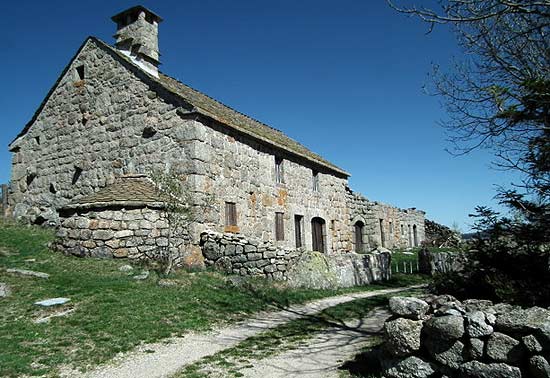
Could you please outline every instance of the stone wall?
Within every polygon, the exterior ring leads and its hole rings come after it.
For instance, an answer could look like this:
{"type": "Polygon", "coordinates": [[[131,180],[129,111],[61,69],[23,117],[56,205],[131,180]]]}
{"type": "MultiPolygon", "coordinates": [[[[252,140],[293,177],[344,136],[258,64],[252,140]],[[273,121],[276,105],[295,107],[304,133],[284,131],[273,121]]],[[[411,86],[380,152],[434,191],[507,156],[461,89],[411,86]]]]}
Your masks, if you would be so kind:
{"type": "Polygon", "coordinates": [[[210,231],[201,234],[201,246],[206,266],[211,266],[223,272],[245,276],[258,276],[281,280],[285,278],[287,269],[290,262],[298,257],[302,251],[281,248],[274,245],[270,242],[265,242],[253,239],[249,239],[242,235],[230,233],[221,233],[210,231]]]}
{"type": "Polygon", "coordinates": [[[430,377],[475,377],[518,378],[524,377],[545,378],[550,377],[550,310],[537,307],[523,309],[507,304],[493,304],[489,301],[479,300],[466,300],[461,302],[450,296],[429,297],[426,301],[414,298],[393,297],[390,301],[390,306],[393,316],[384,325],[385,337],[381,358],[382,374],[387,378],[430,377]]]}
{"type": "Polygon", "coordinates": [[[187,122],[178,116],[177,110],[187,106],[175,97],[168,94],[158,95],[162,88],[155,87],[150,80],[145,80],[146,74],[129,64],[123,64],[93,40],[88,40],[64,72],[37,114],[30,123],[30,128],[26,134],[16,139],[12,145],[11,204],[16,218],[24,218],[32,222],[58,222],[57,210],[78,196],[87,195],[113,182],[117,176],[130,173],[148,173],[153,170],[164,170],[167,165],[174,167],[182,174],[186,173],[189,152],[188,139],[179,138],[182,129],[187,122]],[[83,66],[85,78],[80,79],[76,68],[83,66]]]}
{"type": "Polygon", "coordinates": [[[468,255],[463,252],[432,252],[426,249],[423,249],[418,253],[419,269],[421,273],[432,275],[437,274],[462,271],[468,262],[468,255]]]}
{"type": "Polygon", "coordinates": [[[84,257],[117,258],[127,258],[137,260],[161,260],[171,253],[174,258],[175,265],[193,265],[184,260],[189,257],[189,237],[184,230],[178,230],[172,234],[168,223],[162,213],[158,209],[144,208],[102,209],[74,210],[61,213],[61,221],[57,236],[55,248],[64,253],[84,257]]]}
{"type": "Polygon", "coordinates": [[[235,203],[237,210],[237,230],[248,237],[266,242],[271,240],[280,248],[295,249],[297,245],[295,234],[295,216],[301,217],[301,247],[312,250],[312,219],[318,217],[324,220],[324,228],[325,252],[332,253],[351,250],[351,236],[349,232],[349,211],[347,207],[345,191],[347,179],[335,175],[318,166],[319,191],[313,190],[313,168],[310,164],[254,141],[247,137],[221,129],[215,125],[208,126],[198,123],[194,128],[194,140],[193,149],[199,153],[201,162],[196,164],[197,170],[191,177],[198,194],[213,199],[214,210],[203,220],[204,230],[208,229],[223,233],[229,230],[226,226],[224,216],[225,201],[235,203]],[[283,240],[275,240],[275,219],[277,211],[283,214],[283,240]],[[275,170],[277,157],[282,159],[282,182],[277,182],[275,170]]]}
{"type": "Polygon", "coordinates": [[[390,278],[390,253],[370,254],[343,253],[330,255],[298,249],[288,249],[255,239],[248,239],[242,235],[209,231],[201,234],[201,245],[206,265],[227,273],[245,276],[256,276],[279,280],[288,280],[291,286],[324,289],[365,285],[390,278]]]}
{"type": "MultiPolygon", "coordinates": [[[[354,225],[359,222],[364,225],[363,238],[363,242],[367,249],[371,250],[381,246],[389,249],[400,248],[405,248],[419,246],[425,239],[425,213],[414,208],[404,209],[397,208],[393,206],[369,200],[359,193],[347,190],[347,200],[350,211],[351,227],[352,235],[355,231],[354,225]]],[[[356,250],[355,243],[355,238],[353,238],[354,250],[356,250]]]]}

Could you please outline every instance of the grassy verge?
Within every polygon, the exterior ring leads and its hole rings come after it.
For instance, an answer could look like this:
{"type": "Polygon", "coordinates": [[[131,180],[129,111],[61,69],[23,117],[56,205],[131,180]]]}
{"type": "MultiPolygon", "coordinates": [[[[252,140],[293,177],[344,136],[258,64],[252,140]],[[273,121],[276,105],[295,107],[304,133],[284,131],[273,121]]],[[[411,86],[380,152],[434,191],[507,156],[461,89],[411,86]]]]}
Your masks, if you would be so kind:
{"type": "MultiPolygon", "coordinates": [[[[0,377],[13,377],[28,375],[55,376],[57,367],[64,364],[86,369],[108,360],[118,353],[130,350],[139,344],[153,342],[193,330],[205,330],[215,325],[234,320],[264,309],[273,304],[286,305],[349,292],[412,284],[409,278],[403,281],[398,277],[385,285],[372,285],[367,287],[338,290],[291,290],[280,285],[261,280],[249,280],[246,285],[231,286],[226,277],[210,272],[193,273],[179,272],[169,278],[177,285],[162,287],[153,273],[147,280],[139,281],[132,278],[132,273],[119,272],[119,267],[128,261],[71,258],[49,251],[47,245],[54,235],[48,230],[3,223],[0,227],[0,281],[9,285],[12,291],[9,297],[0,299],[0,377]],[[46,279],[18,276],[6,273],[6,268],[20,268],[49,273],[51,278],[46,279]],[[72,300],[59,308],[46,309],[33,305],[35,301],[56,297],[67,297],[72,300]],[[75,310],[68,316],[52,318],[49,322],[37,324],[36,320],[61,310],[75,310]]],[[[137,267],[133,274],[140,272],[137,267]]]]}
{"type": "MultiPolygon", "coordinates": [[[[351,319],[361,319],[367,317],[371,311],[378,307],[386,306],[391,295],[385,295],[372,298],[359,299],[329,308],[315,315],[291,321],[283,325],[249,338],[232,348],[224,350],[190,365],[173,377],[178,378],[196,378],[219,377],[235,378],[243,375],[240,371],[252,366],[252,362],[266,358],[300,346],[306,343],[319,332],[327,328],[333,328],[346,327],[344,321],[351,319]]],[[[381,338],[377,336],[369,336],[369,345],[381,343],[381,338]]],[[[416,295],[422,291],[408,291],[399,295],[416,295]]]]}

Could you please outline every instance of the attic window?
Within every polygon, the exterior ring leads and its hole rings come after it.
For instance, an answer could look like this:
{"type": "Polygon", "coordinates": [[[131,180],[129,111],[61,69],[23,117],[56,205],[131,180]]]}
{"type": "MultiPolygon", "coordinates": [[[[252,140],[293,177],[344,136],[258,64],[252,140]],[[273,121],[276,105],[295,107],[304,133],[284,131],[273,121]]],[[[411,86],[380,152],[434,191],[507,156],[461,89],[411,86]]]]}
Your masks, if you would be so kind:
{"type": "Polygon", "coordinates": [[[143,129],[142,137],[145,138],[150,138],[154,136],[157,132],[158,131],[153,128],[154,127],[148,126],[143,129]]]}
{"type": "Polygon", "coordinates": [[[27,176],[26,180],[27,186],[30,186],[36,177],[36,174],[34,173],[32,173],[28,175],[27,176]]]}
{"type": "Polygon", "coordinates": [[[79,65],[81,66],[76,67],[76,71],[78,75],[80,81],[85,79],[85,76],[84,65],[79,65]]]}
{"type": "Polygon", "coordinates": [[[313,170],[312,173],[312,188],[314,192],[319,192],[319,174],[317,171],[313,170]]]}
{"type": "Polygon", "coordinates": [[[283,159],[279,157],[275,157],[275,179],[276,183],[283,183],[283,159]]]}
{"type": "Polygon", "coordinates": [[[78,181],[81,175],[83,170],[79,167],[75,167],[75,169],[72,180],[72,185],[76,184],[78,181]]]}

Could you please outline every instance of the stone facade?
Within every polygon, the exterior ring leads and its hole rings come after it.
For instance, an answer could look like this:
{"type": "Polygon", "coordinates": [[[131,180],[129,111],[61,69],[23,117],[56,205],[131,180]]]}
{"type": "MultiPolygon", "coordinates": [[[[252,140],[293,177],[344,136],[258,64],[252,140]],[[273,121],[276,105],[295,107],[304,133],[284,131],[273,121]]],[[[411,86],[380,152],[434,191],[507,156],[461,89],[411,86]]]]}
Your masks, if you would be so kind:
{"type": "Polygon", "coordinates": [[[407,248],[420,246],[425,239],[425,224],[424,226],[425,213],[414,208],[404,209],[400,209],[393,206],[371,201],[359,193],[348,190],[347,195],[348,207],[350,211],[350,216],[352,232],[354,236],[353,240],[354,250],[357,250],[357,244],[362,239],[363,246],[362,250],[370,250],[380,247],[391,249],[398,248],[407,248]],[[361,229],[361,239],[356,234],[361,229]]]}
{"type": "MultiPolygon", "coordinates": [[[[13,155],[10,205],[15,217],[39,224],[61,225],[61,236],[66,230],[67,250],[73,250],[75,240],[95,246],[74,252],[81,255],[114,255],[116,248],[109,250],[101,239],[85,240],[89,233],[73,225],[94,214],[109,222],[118,222],[112,209],[65,211],[68,205],[113,184],[117,178],[129,174],[148,174],[170,171],[182,178],[190,194],[190,205],[198,215],[187,228],[189,245],[199,247],[204,232],[242,234],[248,239],[271,245],[278,250],[318,250],[329,255],[355,251],[354,228],[358,220],[364,223],[362,252],[382,245],[388,247],[413,245],[412,239],[398,233],[400,225],[415,227],[416,245],[423,240],[423,211],[399,209],[369,201],[349,191],[347,173],[276,130],[248,117],[161,73],[144,68],[137,56],[126,54],[131,33],[147,40],[147,49],[138,52],[142,59],[156,59],[158,23],[161,19],[141,6],[116,15],[118,50],[93,37],[88,38],[65,69],[31,120],[9,147],[13,155]],[[382,243],[378,220],[383,218],[386,229],[392,223],[393,230],[387,229],[388,238],[382,243]]],[[[148,212],[148,207],[125,207],[118,204],[118,213],[148,212]]],[[[163,230],[158,224],[128,236],[131,241],[152,230],[163,230]]],[[[122,231],[109,227],[102,230],[114,233],[122,231]]],[[[129,247],[125,238],[121,247],[129,247]]]]}

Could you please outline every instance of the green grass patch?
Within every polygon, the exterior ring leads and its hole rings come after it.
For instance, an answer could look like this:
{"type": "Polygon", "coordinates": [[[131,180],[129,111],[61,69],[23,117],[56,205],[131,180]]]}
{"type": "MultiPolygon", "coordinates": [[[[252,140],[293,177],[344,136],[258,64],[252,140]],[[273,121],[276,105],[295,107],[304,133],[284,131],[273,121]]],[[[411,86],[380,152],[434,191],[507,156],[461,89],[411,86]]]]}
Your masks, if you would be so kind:
{"type": "MultiPolygon", "coordinates": [[[[178,272],[168,277],[178,285],[165,287],[158,286],[158,277],[153,273],[146,281],[135,281],[130,274],[119,271],[119,267],[129,261],[75,258],[49,251],[48,243],[53,240],[53,233],[49,230],[0,222],[0,281],[9,284],[13,294],[0,300],[0,376],[9,377],[45,375],[54,376],[59,366],[64,364],[86,370],[108,360],[118,353],[130,350],[142,343],[152,343],[171,336],[180,335],[191,330],[199,331],[242,318],[273,305],[282,306],[345,293],[408,285],[412,284],[411,277],[396,277],[386,284],[338,290],[291,290],[278,283],[271,283],[265,280],[246,280],[244,285],[232,286],[227,278],[214,272],[178,272]],[[55,309],[44,309],[34,305],[36,301],[56,297],[69,297],[72,301],[55,309]],[[17,276],[6,272],[6,268],[20,268],[51,274],[49,279],[17,276]],[[33,321],[61,310],[74,309],[71,315],[53,318],[47,323],[37,324],[33,321]]],[[[139,273],[141,268],[135,267],[133,275],[139,273]]]]}

